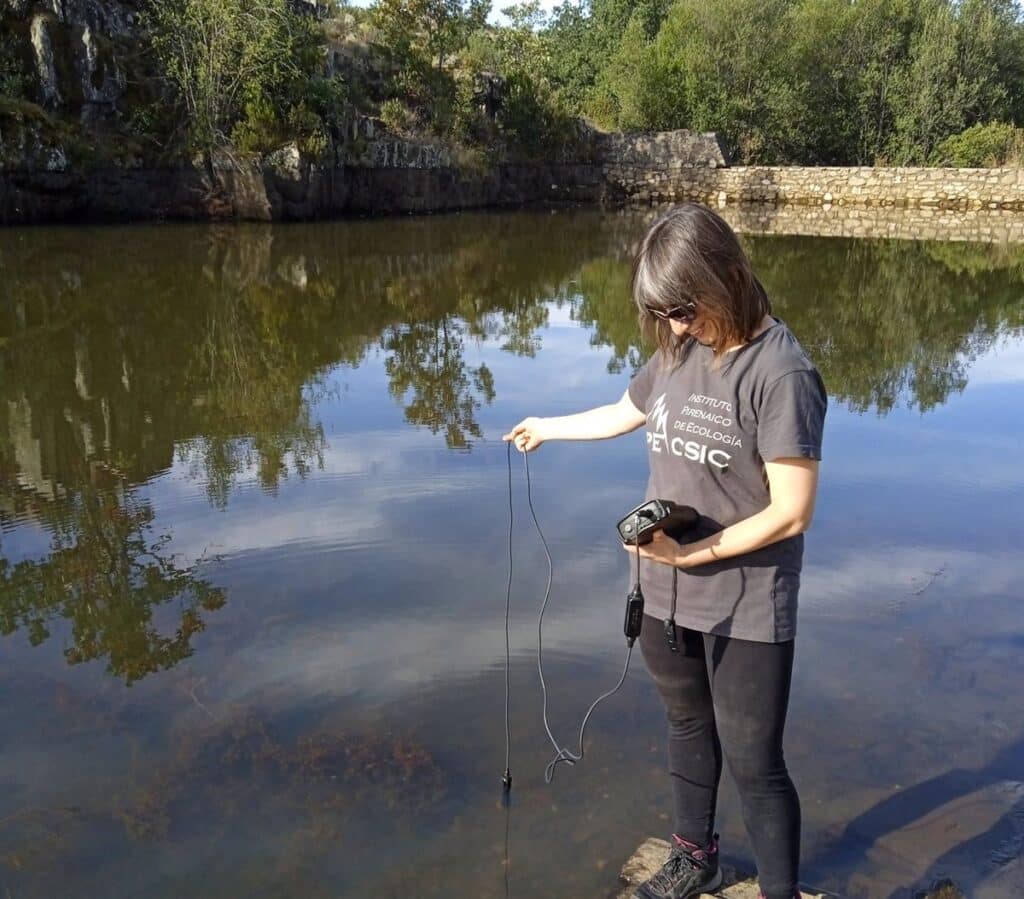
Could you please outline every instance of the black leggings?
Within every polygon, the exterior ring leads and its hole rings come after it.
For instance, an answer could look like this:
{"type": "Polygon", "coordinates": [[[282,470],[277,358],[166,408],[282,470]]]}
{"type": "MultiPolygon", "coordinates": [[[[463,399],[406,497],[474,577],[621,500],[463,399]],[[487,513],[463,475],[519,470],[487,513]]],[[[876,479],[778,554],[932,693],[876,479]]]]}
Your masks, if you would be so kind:
{"type": "Polygon", "coordinates": [[[794,642],[764,643],[707,634],[678,627],[678,653],[670,650],[661,621],[645,615],[640,640],[643,656],[667,710],[669,770],[674,798],[676,834],[685,839],[705,846],[712,835],[723,753],[738,788],[744,820],[757,866],[761,888],[768,899],[793,896],[798,877],[800,826],[800,802],[786,768],[782,745],[794,654],[794,642]]]}

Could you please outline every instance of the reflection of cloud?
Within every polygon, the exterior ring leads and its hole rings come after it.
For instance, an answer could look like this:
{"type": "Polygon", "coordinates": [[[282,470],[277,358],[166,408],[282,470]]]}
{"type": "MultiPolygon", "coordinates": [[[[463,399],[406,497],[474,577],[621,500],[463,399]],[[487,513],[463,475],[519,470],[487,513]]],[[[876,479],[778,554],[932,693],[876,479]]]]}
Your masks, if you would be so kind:
{"type": "MultiPolygon", "coordinates": [[[[173,549],[194,559],[208,546],[250,573],[234,587],[253,619],[296,614],[283,631],[247,639],[216,660],[217,680],[230,685],[231,698],[240,699],[268,689],[291,696],[356,693],[388,698],[449,678],[470,677],[503,662],[506,560],[505,447],[493,447],[494,456],[462,455],[460,465],[427,432],[406,430],[334,437],[324,456],[324,471],[305,484],[286,483],[274,499],[252,489],[237,492],[227,510],[212,517],[194,485],[173,478],[152,487],[168,494],[158,504],[161,525],[174,533],[173,549]],[[464,510],[446,533],[429,525],[459,507],[464,510]],[[398,536],[396,545],[369,546],[367,531],[378,544],[398,536]],[[257,573],[267,569],[268,582],[257,573]]],[[[624,443],[552,448],[533,470],[534,500],[555,561],[555,582],[545,622],[545,645],[552,655],[607,656],[610,676],[621,660],[621,621],[628,562],[613,540],[613,512],[630,505],[637,485],[625,478],[602,479],[601,468],[637,458],[637,447],[624,443]],[[588,459],[595,481],[573,501],[573,517],[561,521],[552,505],[588,459]]],[[[516,511],[511,643],[514,655],[528,658],[536,649],[536,624],[547,567],[526,506],[522,462],[513,456],[516,511]]]]}
{"type": "MultiPolygon", "coordinates": [[[[224,512],[212,516],[208,503],[179,462],[165,479],[152,483],[148,489],[160,514],[158,524],[173,531],[173,551],[194,560],[208,550],[222,556],[269,550],[289,546],[363,545],[386,538],[387,508],[409,496],[409,455],[423,458],[425,454],[446,452],[428,432],[411,429],[331,437],[323,453],[324,468],[306,481],[285,482],[272,500],[256,487],[255,468],[239,474],[238,487],[224,512]]],[[[415,488],[416,497],[453,493],[472,487],[464,472],[450,469],[420,481],[415,488]]]]}
{"type": "MultiPolygon", "coordinates": [[[[327,377],[330,382],[342,375],[354,380],[354,388],[320,404],[315,412],[328,432],[322,468],[303,483],[296,478],[282,482],[272,508],[264,513],[255,467],[240,471],[226,510],[212,517],[206,500],[180,461],[167,474],[146,486],[159,513],[159,523],[174,533],[173,550],[192,560],[209,551],[223,556],[284,547],[303,552],[321,546],[365,545],[387,539],[386,523],[406,500],[460,495],[472,490],[494,490],[504,473],[479,463],[452,464],[452,454],[426,429],[378,418],[396,408],[383,380],[371,369],[355,372],[337,370],[327,377]],[[351,432],[351,421],[373,420],[376,429],[351,432]],[[331,434],[333,421],[347,432],[331,434]]],[[[500,436],[526,414],[554,415],[577,411],[595,403],[617,401],[628,380],[626,376],[609,377],[604,357],[592,351],[587,330],[573,326],[548,328],[543,332],[544,352],[534,359],[523,359],[492,346],[467,345],[466,364],[486,364],[493,374],[500,404],[479,409],[478,417],[490,446],[478,445],[471,455],[477,460],[486,452],[505,456],[500,436]],[[559,385],[557,390],[538,389],[538,384],[559,385]]],[[[619,448],[635,460],[637,480],[642,476],[642,449],[624,445],[619,448]]],[[[544,448],[538,470],[548,467],[554,449],[544,448]]]]}
{"type": "Polygon", "coordinates": [[[968,370],[968,388],[978,385],[1016,383],[1024,381],[1024,338],[1016,334],[1012,337],[1006,337],[998,341],[985,353],[972,362],[968,370]]]}
{"type": "Polygon", "coordinates": [[[925,416],[912,411],[900,410],[883,419],[851,412],[833,404],[828,413],[824,443],[823,483],[837,485],[870,485],[896,489],[905,494],[912,487],[927,487],[937,497],[936,485],[970,491],[977,506],[980,491],[999,491],[1024,485],[1019,458],[1020,435],[1012,419],[1004,414],[1004,401],[988,402],[979,392],[967,398],[962,397],[925,416]]]}
{"type": "MultiPolygon", "coordinates": [[[[359,694],[363,698],[393,699],[408,692],[418,692],[431,685],[476,677],[480,672],[504,665],[505,651],[502,603],[461,602],[457,614],[432,606],[410,616],[407,609],[400,615],[363,621],[354,626],[350,615],[336,622],[320,620],[303,624],[300,630],[290,632],[286,644],[276,640],[258,644],[230,658],[237,669],[228,679],[237,699],[269,691],[301,703],[303,696],[359,694]]],[[[615,588],[626,583],[616,557],[611,556],[612,565],[586,565],[590,579],[578,582],[587,597],[583,610],[564,589],[553,595],[544,622],[545,664],[551,665],[568,654],[589,660],[603,656],[612,681],[626,649],[621,633],[622,590],[615,588]],[[592,578],[603,567],[605,576],[600,582],[592,578]]],[[[541,595],[514,596],[514,612],[510,627],[510,643],[514,665],[532,665],[537,643],[536,615],[541,595]]],[[[633,660],[637,671],[642,667],[639,657],[633,660]]],[[[606,687],[595,683],[595,694],[606,687]]],[[[462,585],[472,593],[474,585],[462,585]]]]}
{"type": "MultiPolygon", "coordinates": [[[[318,615],[288,631],[287,640],[265,639],[231,655],[226,679],[236,701],[261,692],[299,703],[307,696],[354,695],[389,701],[436,684],[468,679],[503,664],[504,561],[491,556],[480,568],[493,571],[490,582],[472,570],[461,572],[442,602],[435,591],[424,593],[422,606],[394,608],[378,605],[371,614],[353,616],[351,609],[318,615]]],[[[949,552],[906,546],[860,551],[835,562],[819,560],[806,566],[802,587],[801,616],[807,624],[820,619],[848,620],[860,635],[877,615],[933,606],[937,597],[970,596],[972,601],[1008,596],[1018,581],[1019,562],[1009,554],[994,556],[971,551],[949,552]],[[943,574],[925,589],[931,573],[943,569],[943,574]]],[[[557,559],[555,587],[544,624],[545,659],[549,665],[570,658],[601,661],[611,678],[622,659],[621,610],[628,577],[618,552],[594,551],[557,559]]],[[[525,585],[517,574],[510,639],[515,665],[532,667],[537,643],[536,617],[543,585],[525,585]]],[[[424,570],[426,563],[414,553],[408,560],[413,570],[424,570]]],[[[437,547],[425,544],[418,549],[423,557],[434,554],[437,547]]],[[[643,670],[641,659],[635,658],[635,671],[643,670]]],[[[595,695],[603,685],[594,683],[595,695]]]]}
{"type": "Polygon", "coordinates": [[[20,519],[12,529],[0,533],[0,557],[4,558],[12,565],[27,559],[39,559],[49,554],[53,550],[52,537],[39,522],[28,519],[20,519]]]}
{"type": "Polygon", "coordinates": [[[838,612],[845,617],[863,619],[866,612],[895,602],[926,603],[938,591],[973,597],[1008,595],[1020,579],[1019,557],[1009,554],[997,555],[966,550],[952,550],[914,546],[890,546],[859,550],[838,561],[809,558],[803,572],[801,587],[801,610],[812,615],[825,610],[831,616],[838,612]],[[934,572],[942,572],[933,585],[924,589],[934,572]]]}
{"type": "Polygon", "coordinates": [[[533,359],[526,359],[488,347],[481,350],[479,360],[472,360],[471,364],[478,365],[483,360],[494,375],[498,398],[503,406],[530,407],[528,414],[553,415],[579,411],[588,403],[617,401],[629,380],[626,376],[610,376],[607,368],[608,358],[603,352],[596,352],[590,344],[590,331],[575,322],[563,324],[559,319],[562,311],[553,305],[548,305],[549,327],[540,332],[542,351],[533,359]]]}
{"type": "Polygon", "coordinates": [[[558,327],[569,327],[574,329],[578,329],[582,326],[573,317],[573,309],[572,305],[568,303],[561,304],[549,303],[547,309],[547,324],[549,328],[558,327]]]}

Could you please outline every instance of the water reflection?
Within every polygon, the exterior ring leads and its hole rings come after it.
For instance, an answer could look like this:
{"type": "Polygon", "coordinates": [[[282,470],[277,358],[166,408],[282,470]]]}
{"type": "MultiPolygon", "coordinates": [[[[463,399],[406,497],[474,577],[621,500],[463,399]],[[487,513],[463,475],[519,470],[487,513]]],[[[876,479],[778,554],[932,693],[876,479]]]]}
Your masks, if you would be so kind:
{"type": "Polygon", "coordinates": [[[858,411],[888,412],[901,401],[922,412],[934,408],[966,387],[970,362],[991,347],[1000,336],[1024,326],[1024,247],[890,241],[870,242],[816,238],[781,238],[752,243],[752,258],[777,302],[777,308],[815,357],[832,395],[858,411]]]}
{"type": "MultiPolygon", "coordinates": [[[[504,450],[493,438],[523,413],[555,414],[615,398],[645,357],[628,297],[629,255],[650,215],[572,212],[249,229],[161,228],[0,232],[0,263],[9,297],[0,308],[0,668],[6,705],[0,728],[0,883],[19,895],[52,895],[54,858],[65,862],[83,896],[116,881],[135,894],[327,895],[407,893],[410,867],[394,864],[394,841],[415,838],[422,895],[501,894],[503,818],[495,814],[503,639],[496,603],[504,601],[504,450]]],[[[876,885],[888,883],[868,845],[913,823],[918,812],[1000,784],[1019,760],[1020,729],[1004,688],[1020,668],[1012,589],[1019,536],[1018,426],[1004,412],[1018,400],[1019,343],[1024,256],[1016,247],[743,236],[782,316],[816,355],[834,399],[827,479],[806,578],[805,678],[795,685],[794,763],[808,783],[808,867],[814,878],[844,888],[867,865],[876,885]],[[983,541],[949,529],[969,501],[983,541]],[[985,390],[960,400],[980,353],[985,390]],[[915,685],[913,716],[891,683],[915,685]],[[922,782],[900,803],[898,783],[922,782]],[[881,494],[900,507],[879,516],[881,494]],[[974,776],[942,779],[951,765],[974,776]]],[[[555,795],[523,776],[513,835],[517,895],[595,894],[624,853],[662,826],[653,800],[662,785],[658,701],[632,676],[614,713],[595,721],[596,767],[561,780],[555,795]],[[544,851],[567,833],[607,870],[556,871],[544,851]]],[[[561,721],[571,720],[582,698],[618,675],[621,561],[606,525],[642,488],[641,456],[629,441],[546,449],[533,475],[541,519],[554,527],[556,605],[545,628],[561,721]]],[[[515,696],[533,695],[535,622],[531,597],[543,591],[544,559],[529,534],[517,534],[517,610],[512,623],[515,696]]],[[[542,772],[548,750],[528,700],[514,708],[515,751],[525,770],[542,772]]],[[[723,827],[740,845],[738,815],[725,798],[723,827]]],[[[963,847],[939,854],[962,865],[963,847]]]]}
{"type": "Polygon", "coordinates": [[[118,482],[84,483],[70,492],[58,506],[47,508],[46,528],[52,534],[50,553],[41,560],[26,559],[13,564],[0,556],[0,634],[7,635],[23,629],[33,647],[50,638],[53,621],[66,621],[63,655],[70,665],[104,658],[108,673],[123,678],[129,685],[150,673],[173,666],[192,653],[192,637],[205,628],[203,613],[218,610],[225,602],[224,593],[190,569],[179,567],[163,548],[169,537],[152,535],[153,509],[118,482]],[[159,633],[153,621],[155,611],[173,602],[176,625],[169,636],[159,633]]]}
{"type": "Polygon", "coordinates": [[[404,406],[406,419],[410,424],[427,426],[432,433],[443,432],[448,448],[470,448],[470,438],[481,438],[481,431],[475,417],[481,400],[489,404],[495,397],[493,377],[486,365],[467,367],[463,355],[466,328],[457,320],[446,315],[438,321],[416,323],[388,330],[381,343],[388,355],[385,364],[391,395],[404,406]],[[409,392],[413,398],[406,402],[409,392]]]}
{"type": "MultiPolygon", "coordinates": [[[[326,436],[314,410],[327,394],[327,374],[339,365],[357,366],[372,353],[381,353],[390,393],[410,422],[442,435],[448,448],[466,449],[482,436],[478,410],[496,398],[495,378],[486,364],[467,364],[467,341],[489,341],[518,356],[536,355],[550,308],[567,308],[572,318],[592,330],[592,344],[611,347],[610,372],[635,370],[647,356],[628,297],[629,251],[651,216],[456,216],[437,229],[422,221],[284,229],[12,232],[0,239],[0,259],[11,299],[0,312],[3,379],[0,393],[0,515],[7,528],[26,518],[40,522],[52,538],[48,557],[13,565],[3,559],[3,632],[25,630],[33,644],[46,639],[51,619],[73,621],[68,661],[107,657],[111,671],[130,681],[183,659],[205,613],[222,606],[226,596],[191,570],[160,556],[161,539],[147,533],[154,513],[134,488],[179,462],[200,483],[213,507],[225,509],[239,477],[253,477],[265,491],[323,467],[326,436]],[[180,598],[180,624],[169,637],[152,631],[152,609],[180,598]]],[[[889,412],[901,399],[924,412],[965,387],[970,361],[1024,323],[1024,247],[749,236],[744,239],[777,309],[813,353],[833,396],[859,411],[889,412]]]]}
{"type": "MultiPolygon", "coordinates": [[[[798,335],[823,373],[830,395],[857,411],[884,414],[901,402],[925,412],[966,387],[969,364],[1008,333],[1024,328],[1024,247],[983,244],[955,244],[745,235],[744,241],[755,268],[773,299],[774,310],[798,335]]],[[[580,270],[576,317],[594,330],[595,340],[613,347],[610,369],[636,368],[645,357],[633,314],[621,298],[628,296],[629,269],[624,262],[605,258],[588,262],[580,270]]]]}
{"type": "MultiPolygon", "coordinates": [[[[3,380],[2,507],[8,518],[26,510],[25,490],[53,499],[79,480],[69,469],[99,464],[135,484],[167,469],[175,455],[187,461],[217,507],[226,505],[235,478],[253,468],[265,489],[322,465],[324,433],[309,411],[323,391],[323,376],[337,365],[357,365],[371,352],[383,352],[392,395],[404,406],[408,420],[444,434],[447,446],[461,448],[480,435],[477,410],[495,399],[493,376],[486,366],[466,366],[465,341],[497,341],[506,351],[530,357],[538,350],[550,304],[570,307],[572,317],[593,330],[593,343],[611,347],[610,370],[635,369],[645,358],[628,296],[628,254],[645,224],[644,217],[538,216],[518,225],[498,217],[457,217],[438,230],[413,222],[311,229],[216,231],[156,228],[123,243],[113,261],[104,243],[134,232],[74,232],[46,232],[3,236],[0,259],[10,300],[0,311],[3,380]]],[[[858,410],[886,412],[900,401],[926,411],[965,387],[969,363],[1003,335],[1024,326],[1024,247],[746,236],[747,247],[782,316],[814,354],[832,393],[858,410]]]]}

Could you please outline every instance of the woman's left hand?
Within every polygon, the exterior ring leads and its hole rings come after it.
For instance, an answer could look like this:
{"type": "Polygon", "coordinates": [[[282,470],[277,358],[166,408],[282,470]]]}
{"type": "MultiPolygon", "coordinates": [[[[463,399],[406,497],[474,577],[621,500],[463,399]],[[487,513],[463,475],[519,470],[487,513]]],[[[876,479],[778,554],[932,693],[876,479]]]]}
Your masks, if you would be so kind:
{"type": "MultiPolygon", "coordinates": [[[[639,547],[639,554],[641,558],[672,566],[680,566],[682,561],[681,545],[662,531],[655,531],[650,542],[639,547]]],[[[637,555],[637,547],[629,544],[623,544],[623,549],[632,556],[637,555]]]]}

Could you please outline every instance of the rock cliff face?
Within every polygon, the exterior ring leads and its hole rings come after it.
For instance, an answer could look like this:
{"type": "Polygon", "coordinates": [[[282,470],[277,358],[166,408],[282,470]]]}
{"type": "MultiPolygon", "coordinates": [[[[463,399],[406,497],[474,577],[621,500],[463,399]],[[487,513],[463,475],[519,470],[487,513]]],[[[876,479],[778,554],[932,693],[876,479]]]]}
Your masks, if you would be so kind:
{"type": "Polygon", "coordinates": [[[36,171],[47,175],[72,168],[79,148],[86,145],[85,134],[117,120],[128,83],[124,62],[137,42],[138,4],[119,0],[0,0],[0,68],[17,74],[20,89],[17,98],[0,96],[0,171],[36,171]]]}
{"type": "Polygon", "coordinates": [[[12,40],[13,51],[29,64],[28,97],[50,111],[66,113],[87,121],[112,115],[125,91],[126,79],[122,60],[133,43],[136,34],[139,3],[122,0],[0,0],[4,31],[12,40]]]}

